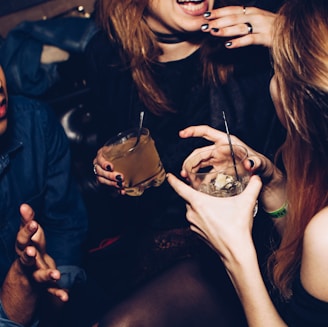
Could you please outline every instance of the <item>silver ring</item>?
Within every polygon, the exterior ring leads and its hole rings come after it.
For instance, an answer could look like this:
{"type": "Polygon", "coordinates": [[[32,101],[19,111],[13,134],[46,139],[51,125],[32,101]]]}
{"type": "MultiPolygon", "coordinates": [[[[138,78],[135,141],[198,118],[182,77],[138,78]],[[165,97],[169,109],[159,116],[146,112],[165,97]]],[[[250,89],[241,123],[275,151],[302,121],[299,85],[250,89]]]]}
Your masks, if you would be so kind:
{"type": "Polygon", "coordinates": [[[243,6],[243,14],[246,15],[246,6],[243,6]]]}
{"type": "Polygon", "coordinates": [[[95,175],[97,175],[96,164],[94,164],[93,167],[93,171],[95,175]]]}
{"type": "Polygon", "coordinates": [[[251,34],[253,31],[253,26],[248,22],[246,22],[245,25],[246,25],[248,29],[248,33],[246,34],[251,34]]]}

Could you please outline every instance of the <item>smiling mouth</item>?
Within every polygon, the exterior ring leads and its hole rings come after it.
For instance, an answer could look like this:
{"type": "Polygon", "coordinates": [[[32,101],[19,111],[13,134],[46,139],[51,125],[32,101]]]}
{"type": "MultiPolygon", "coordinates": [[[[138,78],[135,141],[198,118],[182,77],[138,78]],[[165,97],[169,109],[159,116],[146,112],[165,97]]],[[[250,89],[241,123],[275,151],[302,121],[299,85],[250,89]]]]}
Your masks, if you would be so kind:
{"type": "Polygon", "coordinates": [[[0,93],[0,121],[6,118],[7,110],[7,100],[3,93],[0,93]]]}
{"type": "Polygon", "coordinates": [[[205,0],[177,0],[177,3],[180,4],[192,3],[199,4],[197,3],[201,3],[205,0]]]}
{"type": "Polygon", "coordinates": [[[208,3],[204,0],[176,0],[177,4],[182,8],[185,13],[192,15],[201,15],[208,9],[206,3],[208,3]]]}

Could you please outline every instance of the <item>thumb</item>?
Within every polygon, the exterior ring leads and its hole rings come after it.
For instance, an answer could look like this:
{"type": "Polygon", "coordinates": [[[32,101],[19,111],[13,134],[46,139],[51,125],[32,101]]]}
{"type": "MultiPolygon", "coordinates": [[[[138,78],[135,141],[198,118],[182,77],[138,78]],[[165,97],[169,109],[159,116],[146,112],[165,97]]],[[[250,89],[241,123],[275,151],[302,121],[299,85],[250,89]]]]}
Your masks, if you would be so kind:
{"type": "Polygon", "coordinates": [[[187,202],[190,203],[196,194],[198,194],[198,192],[196,191],[188,185],[177,178],[177,177],[170,173],[168,173],[167,176],[167,180],[168,182],[177,193],[180,196],[187,202]]]}
{"type": "Polygon", "coordinates": [[[22,222],[24,225],[28,223],[28,222],[33,220],[35,215],[34,212],[34,211],[29,205],[24,203],[20,207],[20,213],[22,218],[22,222]]]}

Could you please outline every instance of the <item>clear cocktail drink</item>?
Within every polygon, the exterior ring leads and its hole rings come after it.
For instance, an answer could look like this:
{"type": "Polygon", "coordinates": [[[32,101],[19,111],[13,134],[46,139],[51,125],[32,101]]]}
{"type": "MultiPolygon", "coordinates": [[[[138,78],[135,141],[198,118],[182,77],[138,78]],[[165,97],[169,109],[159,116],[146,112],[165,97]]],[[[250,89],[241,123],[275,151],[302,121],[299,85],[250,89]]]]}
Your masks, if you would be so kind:
{"type": "Polygon", "coordinates": [[[234,152],[234,157],[232,156],[229,144],[228,144],[217,147],[212,147],[207,150],[200,151],[186,160],[184,168],[188,173],[188,177],[193,187],[194,188],[205,193],[220,197],[224,197],[236,195],[242,192],[247,185],[250,177],[250,172],[245,169],[243,162],[248,157],[247,149],[239,145],[231,145],[234,152]]]}
{"type": "MultiPolygon", "coordinates": [[[[248,157],[248,153],[246,148],[240,145],[232,144],[230,148],[230,144],[226,144],[216,147],[209,147],[207,150],[199,151],[194,155],[187,158],[184,164],[184,168],[187,172],[189,181],[193,188],[201,192],[218,197],[230,197],[240,194],[246,187],[252,174],[245,167],[244,162],[248,157]]],[[[257,205],[254,209],[254,216],[257,211],[257,205]]]]}

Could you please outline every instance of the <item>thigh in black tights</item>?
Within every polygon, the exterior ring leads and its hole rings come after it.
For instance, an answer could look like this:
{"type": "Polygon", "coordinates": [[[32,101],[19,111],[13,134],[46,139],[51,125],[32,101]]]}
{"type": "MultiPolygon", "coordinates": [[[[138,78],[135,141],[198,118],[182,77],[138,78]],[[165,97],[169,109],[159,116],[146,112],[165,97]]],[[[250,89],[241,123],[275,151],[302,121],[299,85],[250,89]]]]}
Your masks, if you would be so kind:
{"type": "Polygon", "coordinates": [[[230,281],[220,260],[217,256],[214,261],[210,259],[211,265],[207,265],[208,261],[204,262],[197,259],[187,259],[175,265],[140,288],[133,294],[108,312],[99,324],[99,327],[218,327],[242,327],[247,326],[241,305],[230,281]]]}

